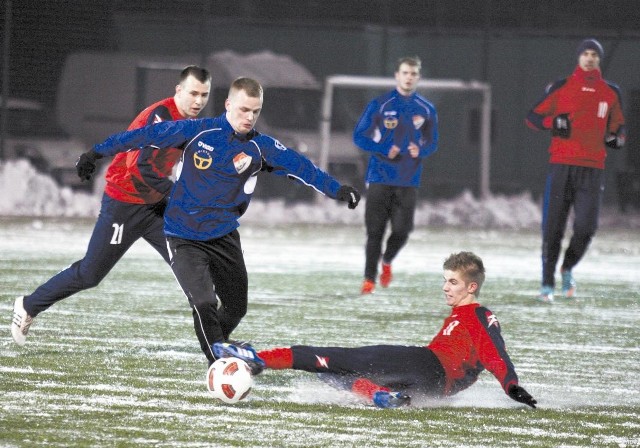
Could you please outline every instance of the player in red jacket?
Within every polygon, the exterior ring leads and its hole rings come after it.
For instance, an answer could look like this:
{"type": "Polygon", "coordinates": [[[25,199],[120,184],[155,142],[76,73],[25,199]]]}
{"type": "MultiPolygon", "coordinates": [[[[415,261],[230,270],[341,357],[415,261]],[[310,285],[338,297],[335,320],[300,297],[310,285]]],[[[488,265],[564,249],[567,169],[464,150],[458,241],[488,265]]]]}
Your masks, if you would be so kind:
{"type": "MultiPolygon", "coordinates": [[[[163,215],[169,193],[173,185],[170,177],[174,166],[182,154],[181,150],[174,149],[162,151],[152,147],[144,147],[114,156],[106,174],[106,185],[99,215],[84,258],[77,261],[55,275],[29,295],[16,298],[11,328],[14,341],[19,345],[23,345],[34,318],[55,303],[80,291],[97,286],[126,252],[138,239],[143,238],[169,263],[169,255],[163,228],[163,215]]],[[[194,118],[205,108],[209,97],[211,77],[207,70],[196,66],[189,66],[182,70],[173,96],[157,102],[143,110],[133,121],[128,129],[134,129],[158,122],[194,118]]]]}
{"type": "Polygon", "coordinates": [[[497,318],[491,311],[479,304],[477,300],[485,275],[483,261],[472,252],[460,252],[447,258],[444,263],[444,291],[446,302],[452,309],[439,332],[427,346],[378,345],[353,348],[298,346],[276,348],[256,352],[248,345],[214,344],[214,351],[219,357],[234,356],[246,360],[256,374],[263,368],[304,370],[317,373],[330,384],[347,389],[383,408],[409,405],[411,396],[443,397],[452,395],[472,385],[484,369],[490,371],[500,383],[503,389],[512,399],[535,408],[536,400],[523,388],[519,386],[517,374],[506,350],[497,318]]]}
{"type": "Polygon", "coordinates": [[[551,130],[551,137],[549,167],[543,203],[542,238],[542,286],[538,300],[549,303],[554,302],[555,272],[570,209],[574,212],[573,234],[561,265],[562,294],[569,299],[576,296],[576,283],[571,272],[584,255],[597,228],[600,203],[604,186],[604,175],[606,147],[618,149],[624,145],[626,136],[619,88],[601,77],[600,62],[605,54],[601,45],[596,39],[586,39],[578,47],[578,64],[572,75],[549,85],[543,98],[530,110],[526,121],[529,126],[538,130],[551,130]]]}

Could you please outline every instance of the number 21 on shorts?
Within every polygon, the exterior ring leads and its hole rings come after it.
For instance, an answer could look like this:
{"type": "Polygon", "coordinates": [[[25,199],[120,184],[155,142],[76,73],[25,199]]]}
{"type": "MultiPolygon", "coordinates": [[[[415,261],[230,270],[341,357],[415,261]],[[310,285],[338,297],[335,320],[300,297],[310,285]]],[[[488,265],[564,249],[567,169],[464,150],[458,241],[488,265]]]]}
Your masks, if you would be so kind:
{"type": "Polygon", "coordinates": [[[124,224],[121,224],[113,223],[112,226],[114,228],[114,232],[111,239],[110,244],[114,245],[118,245],[121,244],[124,228],[124,224]]]}

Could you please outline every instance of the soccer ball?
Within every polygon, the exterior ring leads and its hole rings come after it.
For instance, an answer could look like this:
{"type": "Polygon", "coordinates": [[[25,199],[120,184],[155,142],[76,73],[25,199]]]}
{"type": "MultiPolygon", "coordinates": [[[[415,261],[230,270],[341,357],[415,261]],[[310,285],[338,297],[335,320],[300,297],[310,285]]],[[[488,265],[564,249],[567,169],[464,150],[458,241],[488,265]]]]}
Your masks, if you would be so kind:
{"type": "Polygon", "coordinates": [[[250,368],[245,361],[234,357],[217,359],[208,369],[206,381],[208,390],[212,396],[224,402],[232,404],[246,398],[249,394],[253,385],[253,379],[250,368]]]}

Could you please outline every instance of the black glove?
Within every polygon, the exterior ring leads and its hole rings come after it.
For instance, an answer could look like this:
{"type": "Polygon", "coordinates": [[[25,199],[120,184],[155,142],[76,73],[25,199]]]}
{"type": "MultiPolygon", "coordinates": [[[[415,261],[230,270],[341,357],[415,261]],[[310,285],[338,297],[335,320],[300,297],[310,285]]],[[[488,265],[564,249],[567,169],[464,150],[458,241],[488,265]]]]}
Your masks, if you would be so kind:
{"type": "Polygon", "coordinates": [[[76,167],[77,173],[81,180],[90,180],[96,169],[96,160],[101,159],[103,156],[92,150],[82,153],[76,162],[76,167]]]}
{"type": "Polygon", "coordinates": [[[625,137],[623,136],[619,136],[615,134],[611,133],[605,137],[605,143],[609,148],[616,149],[620,149],[624,146],[625,142],[625,137]]]}
{"type": "Polygon", "coordinates": [[[552,127],[552,136],[568,139],[571,133],[571,123],[569,119],[569,114],[560,114],[553,118],[552,127]]]}
{"type": "Polygon", "coordinates": [[[342,185],[339,189],[336,196],[336,200],[348,202],[348,209],[355,209],[360,201],[361,197],[360,193],[354,188],[350,186],[346,185],[342,185]]]}
{"type": "Polygon", "coordinates": [[[508,393],[509,397],[518,402],[523,403],[533,408],[536,408],[537,401],[522,387],[514,384],[509,387],[508,393]]]}

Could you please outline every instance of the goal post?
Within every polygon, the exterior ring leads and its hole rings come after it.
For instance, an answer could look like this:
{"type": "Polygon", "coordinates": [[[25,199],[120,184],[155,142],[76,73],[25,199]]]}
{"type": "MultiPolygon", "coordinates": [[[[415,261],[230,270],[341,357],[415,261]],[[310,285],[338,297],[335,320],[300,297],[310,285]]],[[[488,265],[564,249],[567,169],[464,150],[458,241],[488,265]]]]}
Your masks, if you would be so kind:
{"type": "MultiPolygon", "coordinates": [[[[482,198],[490,197],[490,156],[491,102],[491,88],[489,84],[477,81],[465,81],[453,79],[427,79],[418,81],[417,89],[452,91],[472,91],[482,93],[482,103],[480,117],[480,146],[479,165],[480,169],[479,184],[479,190],[482,198]]],[[[324,92],[322,100],[320,129],[321,145],[319,159],[319,167],[327,172],[329,161],[329,156],[331,141],[331,123],[334,91],[337,87],[354,89],[371,88],[392,88],[397,86],[395,78],[346,75],[333,75],[326,78],[324,88],[324,92]]]]}

